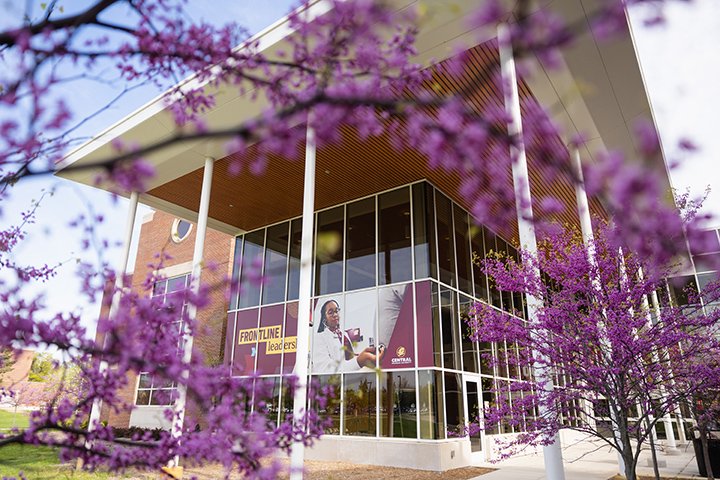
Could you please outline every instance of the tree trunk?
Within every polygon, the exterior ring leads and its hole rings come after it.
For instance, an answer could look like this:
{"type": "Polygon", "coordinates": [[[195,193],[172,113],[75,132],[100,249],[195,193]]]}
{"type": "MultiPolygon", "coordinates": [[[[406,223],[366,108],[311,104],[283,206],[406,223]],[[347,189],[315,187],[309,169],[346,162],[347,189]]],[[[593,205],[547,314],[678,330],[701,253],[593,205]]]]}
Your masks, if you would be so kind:
{"type": "Polygon", "coordinates": [[[705,466],[708,480],[713,480],[714,478],[710,460],[708,440],[708,432],[705,423],[701,421],[698,425],[700,436],[701,448],[703,453],[705,466]]]}
{"type": "MultiPolygon", "coordinates": [[[[648,437],[651,451],[652,460],[653,464],[653,469],[656,480],[660,480],[660,476],[657,458],[657,453],[655,448],[655,444],[653,432],[651,430],[648,437]]],[[[647,423],[650,430],[651,428],[649,419],[647,423]]]]}

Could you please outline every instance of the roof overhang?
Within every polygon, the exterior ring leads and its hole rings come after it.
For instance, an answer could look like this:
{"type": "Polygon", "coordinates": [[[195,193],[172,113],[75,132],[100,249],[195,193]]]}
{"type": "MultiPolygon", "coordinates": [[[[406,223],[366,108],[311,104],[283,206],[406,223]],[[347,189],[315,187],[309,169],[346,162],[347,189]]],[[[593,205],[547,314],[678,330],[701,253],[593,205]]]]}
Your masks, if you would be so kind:
{"type": "MultiPolygon", "coordinates": [[[[580,35],[572,47],[563,52],[560,69],[547,70],[540,61],[534,60],[535,74],[524,79],[535,97],[549,109],[553,118],[570,135],[583,131],[588,137],[582,157],[591,160],[607,148],[621,150],[629,159],[638,158],[631,133],[632,122],[641,116],[653,120],[629,26],[626,31],[607,42],[598,42],[589,30],[580,35]]],[[[191,220],[196,216],[200,188],[198,181],[206,157],[227,158],[224,139],[204,139],[178,142],[144,156],[158,171],[140,201],[148,205],[191,220]],[[181,184],[192,191],[172,193],[173,189],[181,184]]],[[[150,145],[175,136],[177,128],[161,96],[126,117],[68,155],[60,165],[58,175],[94,187],[97,170],[77,168],[93,164],[114,155],[113,140],[120,139],[124,145],[150,145]]],[[[467,49],[494,37],[495,31],[472,30],[466,26],[466,18],[479,1],[453,2],[452,7],[439,2],[430,3],[417,36],[418,63],[426,65],[446,59],[463,49],[467,49]]],[[[256,117],[268,106],[261,96],[254,99],[252,90],[240,95],[236,87],[222,87],[218,92],[215,105],[204,117],[208,129],[228,128],[256,117]]],[[[223,208],[238,208],[231,198],[224,198],[213,185],[209,226],[228,233],[236,233],[254,226],[257,220],[244,224],[220,213],[223,208]]],[[[298,203],[302,186],[302,169],[297,162],[286,162],[282,168],[285,183],[281,192],[292,205],[283,213],[292,216],[299,214],[298,203]],[[287,192],[300,188],[297,194],[287,192]]],[[[549,8],[575,23],[589,22],[586,12],[592,11],[597,2],[586,0],[555,0],[547,2],[543,8],[549,8]]],[[[268,56],[282,48],[291,32],[285,17],[255,36],[261,50],[268,56]]],[[[246,194],[267,194],[268,188],[248,187],[241,178],[233,181],[226,187],[246,194]]],[[[312,4],[308,14],[318,16],[327,12],[328,4],[321,1],[312,4]]],[[[670,191],[666,166],[659,158],[654,167],[670,191]]],[[[389,0],[398,12],[414,6],[415,0],[389,0]]],[[[320,159],[317,172],[337,172],[342,165],[324,165],[320,159]]],[[[419,170],[409,176],[400,176],[394,182],[429,177],[419,170]]],[[[246,198],[241,204],[252,204],[252,199],[246,198]]],[[[376,182],[375,189],[388,183],[376,182]]]]}

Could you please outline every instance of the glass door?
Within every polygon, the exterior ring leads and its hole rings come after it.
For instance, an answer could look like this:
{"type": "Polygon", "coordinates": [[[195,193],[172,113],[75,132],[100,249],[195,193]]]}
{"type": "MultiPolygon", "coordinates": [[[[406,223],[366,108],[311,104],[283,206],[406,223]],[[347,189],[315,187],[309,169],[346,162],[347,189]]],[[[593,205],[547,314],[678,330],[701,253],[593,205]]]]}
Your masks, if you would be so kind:
{"type": "MultiPolygon", "coordinates": [[[[465,417],[469,423],[482,424],[483,419],[482,410],[482,394],[480,377],[476,375],[469,375],[465,374],[465,417]]],[[[482,453],[484,438],[484,432],[481,431],[472,432],[469,436],[471,449],[471,453],[473,460],[481,461],[484,460],[482,453]]]]}

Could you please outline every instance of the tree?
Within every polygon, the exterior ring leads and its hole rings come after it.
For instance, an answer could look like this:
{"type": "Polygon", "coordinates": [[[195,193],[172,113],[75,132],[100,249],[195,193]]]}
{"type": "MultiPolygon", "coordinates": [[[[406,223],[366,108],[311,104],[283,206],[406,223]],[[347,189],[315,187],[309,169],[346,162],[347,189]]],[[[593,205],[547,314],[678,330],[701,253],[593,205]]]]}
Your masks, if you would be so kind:
{"type": "MultiPolygon", "coordinates": [[[[283,56],[267,57],[253,41],[235,49],[249,34],[234,24],[222,28],[190,23],[182,13],[183,1],[99,0],[67,14],[57,2],[44,3],[0,34],[3,64],[0,129],[0,193],[5,199],[14,184],[48,173],[78,139],[72,138],[76,127],[94,116],[75,118],[63,96],[75,80],[121,81],[126,91],[143,82],[171,88],[164,96],[178,126],[176,134],[156,144],[141,147],[117,144],[115,153],[89,167],[102,169],[97,182],[111,182],[120,191],[142,191],[153,170],[142,157],[179,142],[203,138],[225,138],[231,151],[242,151],[249,143],[260,142],[260,155],[249,168],[261,174],[268,154],[294,152],[305,133],[292,127],[309,121],[322,145],[338,142],[340,124],[355,128],[364,139],[389,132],[398,148],[412,147],[437,164],[463,174],[465,192],[478,192],[478,185],[488,187],[474,198],[475,213],[479,220],[500,225],[510,217],[493,214],[509,211],[507,186],[495,179],[504,178],[513,159],[507,152],[521,140],[535,148],[549,178],[568,167],[567,152],[547,140],[556,130],[538,104],[525,105],[527,128],[522,139],[507,133],[505,113],[494,106],[479,112],[467,104],[468,91],[442,91],[422,66],[413,63],[415,30],[423,11],[407,9],[401,14],[379,1],[329,2],[329,11],[316,18],[302,7],[290,15],[290,48],[283,56]],[[202,113],[216,101],[215,86],[256,92],[270,104],[256,120],[215,131],[203,123],[202,113]],[[192,81],[177,82],[189,74],[192,81]]],[[[258,460],[295,439],[311,442],[323,429],[312,410],[304,421],[288,419],[278,427],[269,430],[261,413],[250,411],[249,401],[268,394],[260,381],[230,378],[224,369],[207,367],[198,351],[186,363],[173,354],[182,340],[172,328],[184,306],[205,307],[209,290],[223,285],[204,285],[198,296],[186,290],[167,305],[118,288],[120,309],[98,327],[106,341],[99,346],[89,338],[77,313],[47,311],[40,296],[28,295],[22,285],[51,277],[58,267],[18,265],[11,254],[23,240],[25,224],[34,220],[34,204],[16,225],[0,232],[0,265],[15,276],[0,286],[0,343],[24,348],[55,347],[83,368],[88,396],[74,400],[61,399],[35,417],[27,432],[3,438],[0,443],[27,442],[64,445],[67,455],[82,458],[88,467],[160,466],[176,455],[196,462],[217,461],[246,473],[271,476],[276,466],[266,467],[258,460]],[[205,429],[186,428],[180,437],[167,434],[152,444],[145,438],[118,440],[109,428],[84,429],[81,421],[96,398],[116,409],[129,409],[117,393],[127,383],[127,374],[141,372],[166,382],[185,385],[193,402],[205,415],[205,429]],[[112,366],[107,370],[100,368],[100,358],[112,366]]],[[[615,240],[655,263],[677,254],[678,242],[651,243],[647,238],[675,238],[696,232],[694,223],[683,227],[673,207],[664,205],[652,176],[613,153],[606,155],[588,175],[594,194],[616,218],[615,240]]],[[[518,58],[535,55],[550,61],[556,51],[569,45],[584,26],[572,25],[546,11],[533,11],[530,1],[521,1],[511,13],[496,0],[480,4],[471,26],[492,27],[512,13],[511,42],[518,58]]],[[[78,275],[88,297],[97,300],[118,275],[102,262],[98,265],[81,264],[78,275]]],[[[625,3],[608,0],[593,14],[593,29],[607,33],[625,23],[625,3]]],[[[655,132],[641,125],[638,131],[641,154],[650,157],[660,155],[655,132]]],[[[81,215],[75,223],[88,248],[96,243],[93,230],[101,215],[81,215]]],[[[449,77],[461,71],[465,58],[460,54],[446,69],[449,77]]],[[[497,65],[490,65],[473,80],[496,77],[497,65]]],[[[199,328],[190,318],[182,317],[190,330],[199,328]]],[[[159,280],[150,272],[147,285],[159,280]]],[[[230,165],[234,172],[246,166],[230,165]]],[[[553,206],[553,197],[541,201],[553,206]]],[[[695,148],[687,141],[681,148],[695,148]]]]}
{"type": "Polygon", "coordinates": [[[33,359],[28,378],[31,382],[43,382],[48,381],[57,367],[56,363],[49,353],[38,353],[33,359]]]}
{"type": "Polygon", "coordinates": [[[573,230],[546,235],[536,258],[523,251],[521,264],[510,258],[489,258],[483,261],[486,271],[500,290],[525,293],[544,300],[536,319],[527,319],[500,312],[484,304],[476,304],[469,324],[476,339],[482,342],[504,342],[517,347],[518,354],[490,357],[489,362],[507,362],[518,370],[541,372],[548,381],[521,380],[502,383],[495,388],[496,406],[485,413],[484,429],[504,422],[519,426],[526,431],[509,443],[509,448],[543,444],[561,429],[570,429],[596,437],[617,451],[623,457],[626,478],[633,480],[640,450],[651,438],[653,427],[667,415],[674,413],[678,403],[717,387],[720,373],[717,363],[706,361],[720,356],[720,312],[666,306],[659,313],[651,309],[649,298],[665,287],[665,276],[673,271],[654,267],[652,275],[642,274],[647,269],[642,256],[623,250],[611,241],[610,226],[600,225],[595,240],[588,247],[573,230]],[[550,414],[540,417],[537,412],[540,406],[550,414]],[[540,278],[533,273],[536,266],[542,272],[540,278]],[[592,248],[596,261],[588,253],[592,248]]]}
{"type": "Polygon", "coordinates": [[[15,353],[12,349],[8,348],[3,348],[0,351],[0,381],[2,381],[4,375],[12,370],[15,363],[15,353]]]}

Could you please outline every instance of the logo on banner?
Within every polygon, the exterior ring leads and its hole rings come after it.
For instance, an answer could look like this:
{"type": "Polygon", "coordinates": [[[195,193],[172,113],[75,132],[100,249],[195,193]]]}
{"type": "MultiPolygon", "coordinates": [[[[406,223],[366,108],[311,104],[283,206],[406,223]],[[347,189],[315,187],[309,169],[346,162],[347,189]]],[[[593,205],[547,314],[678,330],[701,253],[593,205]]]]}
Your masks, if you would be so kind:
{"type": "Polygon", "coordinates": [[[403,346],[399,346],[395,351],[395,357],[391,359],[391,364],[396,365],[403,365],[412,363],[412,359],[406,356],[406,348],[403,346]]]}

